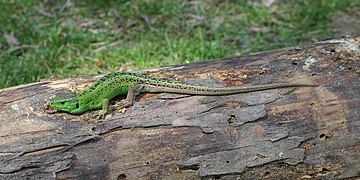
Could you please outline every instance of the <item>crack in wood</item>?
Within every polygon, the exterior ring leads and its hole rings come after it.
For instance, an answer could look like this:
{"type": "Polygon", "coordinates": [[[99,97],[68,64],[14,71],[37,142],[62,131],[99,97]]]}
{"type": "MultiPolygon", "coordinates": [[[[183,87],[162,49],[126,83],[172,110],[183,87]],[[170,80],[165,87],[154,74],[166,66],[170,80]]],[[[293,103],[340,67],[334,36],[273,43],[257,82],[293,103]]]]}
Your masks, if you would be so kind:
{"type": "Polygon", "coordinates": [[[4,175],[9,174],[7,175],[15,174],[21,172],[25,174],[30,172],[33,171],[38,171],[40,170],[44,172],[51,172],[59,170],[63,170],[69,168],[72,163],[73,159],[75,158],[74,154],[70,153],[58,152],[53,152],[49,153],[43,154],[38,154],[30,156],[24,156],[20,159],[13,159],[9,161],[4,162],[1,157],[0,161],[4,163],[0,163],[0,175],[4,175]]]}

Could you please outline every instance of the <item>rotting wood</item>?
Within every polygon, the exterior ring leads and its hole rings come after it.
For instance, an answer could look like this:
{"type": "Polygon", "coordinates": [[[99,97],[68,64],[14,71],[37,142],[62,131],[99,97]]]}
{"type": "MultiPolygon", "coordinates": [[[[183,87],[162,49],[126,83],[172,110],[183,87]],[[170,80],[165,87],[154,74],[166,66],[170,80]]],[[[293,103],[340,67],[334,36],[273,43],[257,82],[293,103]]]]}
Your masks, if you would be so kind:
{"type": "Polygon", "coordinates": [[[244,179],[257,178],[282,178],[286,179],[303,178],[354,178],[360,176],[360,95],[360,38],[343,38],[318,42],[295,48],[277,50],[245,56],[202,62],[147,71],[150,76],[191,83],[215,86],[229,86],[300,81],[319,84],[319,87],[278,89],[224,96],[191,96],[171,94],[144,94],[138,98],[134,105],[123,114],[112,107],[111,115],[104,120],[97,120],[90,117],[91,112],[78,116],[61,113],[46,114],[46,102],[56,94],[68,91],[79,91],[97,78],[82,78],[53,81],[47,81],[0,90],[0,179],[19,179],[25,177],[36,179],[98,178],[103,179],[173,179],[178,178],[185,179],[214,178],[231,179],[240,177],[244,179]]]}

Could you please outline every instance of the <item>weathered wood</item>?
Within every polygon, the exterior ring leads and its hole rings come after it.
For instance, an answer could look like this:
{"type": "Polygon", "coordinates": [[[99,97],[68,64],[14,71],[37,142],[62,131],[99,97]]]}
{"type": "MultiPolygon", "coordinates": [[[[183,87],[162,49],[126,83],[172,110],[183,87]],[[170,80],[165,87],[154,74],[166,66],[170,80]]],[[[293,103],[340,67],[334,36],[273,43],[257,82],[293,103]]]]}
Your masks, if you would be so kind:
{"type": "Polygon", "coordinates": [[[223,96],[192,96],[169,94],[145,94],[139,97],[133,106],[123,113],[113,108],[111,115],[104,120],[91,119],[91,113],[75,116],[63,113],[49,113],[45,103],[57,93],[80,90],[98,78],[82,78],[42,82],[0,90],[0,179],[19,179],[25,177],[33,179],[126,179],[181,179],[218,178],[224,179],[277,178],[291,179],[298,178],[354,178],[360,176],[360,89],[360,38],[344,38],[319,42],[296,48],[277,50],[239,57],[190,64],[148,71],[146,74],[155,77],[213,86],[228,86],[300,81],[319,84],[320,87],[290,88],[223,96]]]}

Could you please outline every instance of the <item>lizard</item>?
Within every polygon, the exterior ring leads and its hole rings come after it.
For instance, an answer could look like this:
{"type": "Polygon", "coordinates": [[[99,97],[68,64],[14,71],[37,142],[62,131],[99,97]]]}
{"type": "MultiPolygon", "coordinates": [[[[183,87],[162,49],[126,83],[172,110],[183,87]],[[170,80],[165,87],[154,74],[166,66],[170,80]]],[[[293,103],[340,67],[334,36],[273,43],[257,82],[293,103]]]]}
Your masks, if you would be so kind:
{"type": "Polygon", "coordinates": [[[174,82],[155,78],[135,73],[128,73],[116,72],[105,75],[83,91],[78,93],[71,93],[59,95],[50,100],[50,107],[65,112],[72,114],[80,114],[90,110],[101,109],[97,114],[100,118],[104,118],[109,109],[109,100],[119,95],[126,95],[128,96],[117,104],[122,108],[130,107],[134,102],[135,97],[142,92],[157,93],[165,92],[168,93],[175,93],[193,95],[205,95],[210,96],[227,95],[248,92],[290,87],[312,87],[318,85],[299,83],[278,83],[261,85],[247,86],[219,87],[211,87],[198,85],[194,85],[178,82],[174,82]]]}

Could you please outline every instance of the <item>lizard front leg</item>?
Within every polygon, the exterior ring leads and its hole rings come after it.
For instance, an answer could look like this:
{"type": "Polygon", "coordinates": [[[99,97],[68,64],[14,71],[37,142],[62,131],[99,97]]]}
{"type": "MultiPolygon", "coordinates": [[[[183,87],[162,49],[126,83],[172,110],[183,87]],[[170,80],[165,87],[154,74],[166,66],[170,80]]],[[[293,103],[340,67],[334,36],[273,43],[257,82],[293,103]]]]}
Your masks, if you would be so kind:
{"type": "Polygon", "coordinates": [[[109,99],[106,98],[102,100],[102,109],[94,116],[99,116],[99,120],[100,119],[104,118],[107,112],[108,112],[109,104],[109,99]]]}

